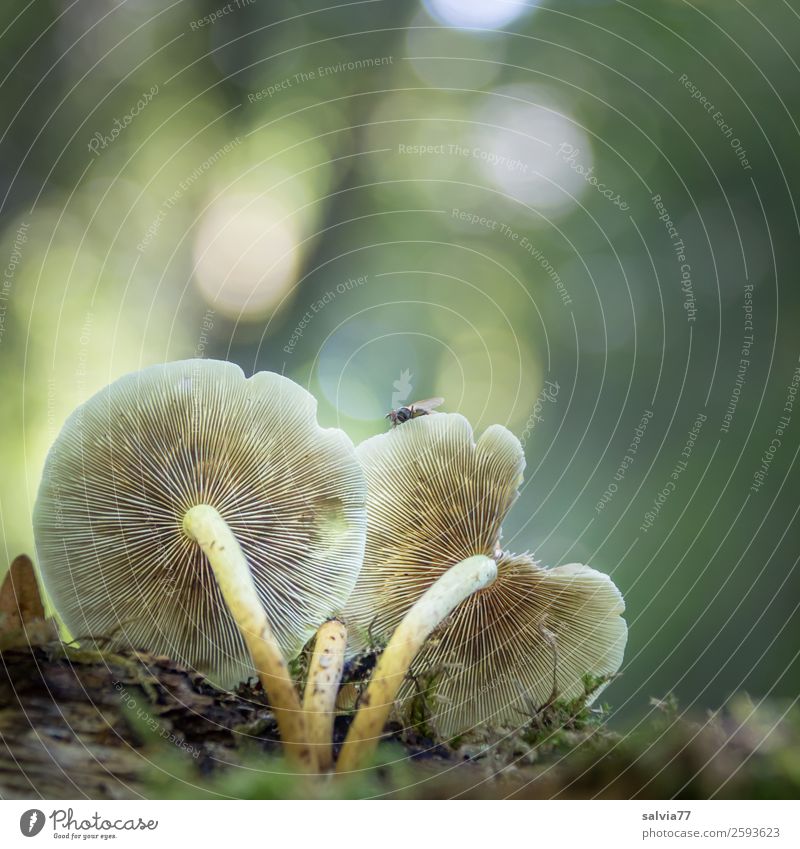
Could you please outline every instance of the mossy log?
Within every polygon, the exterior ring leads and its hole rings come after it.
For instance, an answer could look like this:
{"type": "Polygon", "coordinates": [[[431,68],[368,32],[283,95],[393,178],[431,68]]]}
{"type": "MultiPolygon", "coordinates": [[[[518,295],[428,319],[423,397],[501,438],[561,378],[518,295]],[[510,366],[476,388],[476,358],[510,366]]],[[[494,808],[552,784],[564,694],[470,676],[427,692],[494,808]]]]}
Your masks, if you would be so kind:
{"type": "Polygon", "coordinates": [[[41,646],[9,648],[0,655],[0,796],[23,798],[128,798],[146,794],[142,784],[146,772],[156,769],[165,752],[196,767],[200,774],[212,771],[218,762],[230,762],[228,752],[248,740],[266,751],[278,751],[277,727],[261,691],[243,687],[235,694],[217,690],[198,675],[175,665],[170,659],[139,653],[117,653],[70,648],[58,642],[41,646]]]}
{"type": "MultiPolygon", "coordinates": [[[[241,685],[234,694],[214,688],[202,677],[167,658],[141,652],[120,652],[97,644],[78,648],[58,641],[39,601],[30,560],[17,560],[0,590],[0,798],[186,798],[232,796],[239,798],[344,797],[437,798],[796,798],[800,791],[800,713],[781,703],[753,703],[745,696],[736,697],[719,714],[691,717],[680,715],[674,702],[654,704],[651,717],[632,735],[617,735],[605,729],[605,716],[588,710],[580,703],[556,703],[536,712],[514,734],[485,731],[481,738],[444,742],[439,737],[423,690],[403,721],[391,721],[384,731],[395,742],[380,757],[393,764],[322,782],[285,774],[275,720],[260,686],[241,685]]],[[[341,747],[374,655],[346,667],[334,731],[334,749],[341,747]]],[[[304,678],[300,662],[295,675],[304,678]]]]}

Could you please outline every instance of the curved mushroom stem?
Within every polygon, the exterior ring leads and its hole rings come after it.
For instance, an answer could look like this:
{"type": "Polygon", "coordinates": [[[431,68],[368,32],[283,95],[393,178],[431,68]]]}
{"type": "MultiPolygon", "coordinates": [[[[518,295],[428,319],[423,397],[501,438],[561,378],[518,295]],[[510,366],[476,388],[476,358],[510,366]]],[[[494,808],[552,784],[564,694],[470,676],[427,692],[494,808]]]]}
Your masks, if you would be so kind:
{"type": "Polygon", "coordinates": [[[497,575],[497,566],[494,560],[480,555],[469,558],[450,568],[426,591],[408,611],[389,641],[379,660],[357,713],[351,725],[337,763],[337,773],[344,773],[358,768],[365,763],[376,747],[398,691],[412,661],[432,631],[465,599],[493,582],[497,575]]]}
{"type": "Polygon", "coordinates": [[[202,548],[212,568],[226,604],[243,637],[276,719],[288,762],[300,772],[316,772],[316,758],[307,741],[305,719],[294,683],[289,673],[287,664],[256,591],[247,561],[235,536],[225,521],[213,506],[197,505],[184,514],[183,524],[184,532],[202,548]]]}
{"type": "Polygon", "coordinates": [[[309,743],[315,750],[318,766],[321,772],[329,772],[333,766],[332,740],[336,698],[344,666],[344,657],[347,635],[347,629],[342,621],[334,619],[323,624],[318,630],[304,694],[303,709],[306,715],[306,723],[309,743]]]}

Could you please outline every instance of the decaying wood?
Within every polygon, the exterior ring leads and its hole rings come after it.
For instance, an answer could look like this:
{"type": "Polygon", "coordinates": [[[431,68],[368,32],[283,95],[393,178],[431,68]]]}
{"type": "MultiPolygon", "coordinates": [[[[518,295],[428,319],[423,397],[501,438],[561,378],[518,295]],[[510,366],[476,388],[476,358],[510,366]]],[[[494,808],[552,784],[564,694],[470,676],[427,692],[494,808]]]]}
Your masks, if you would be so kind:
{"type": "Polygon", "coordinates": [[[160,762],[166,753],[197,764],[202,771],[212,770],[218,761],[231,762],[230,750],[248,740],[267,750],[278,750],[276,725],[262,690],[243,685],[236,694],[215,689],[201,676],[175,664],[171,659],[138,652],[122,652],[67,645],[58,641],[56,624],[46,616],[31,559],[22,554],[14,560],[0,587],[0,798],[81,798],[126,798],[140,796],[146,771],[156,769],[151,756],[156,753],[160,762]]]}
{"type": "MultiPolygon", "coordinates": [[[[0,798],[133,798],[153,794],[152,779],[166,776],[169,797],[184,766],[193,790],[204,782],[226,794],[225,776],[250,750],[278,757],[277,726],[261,689],[243,685],[235,694],[214,689],[204,678],[166,658],[139,652],[119,652],[100,645],[76,647],[54,640],[54,624],[46,619],[29,559],[16,559],[0,590],[0,798]]],[[[415,772],[374,770],[362,785],[322,782],[298,786],[289,781],[282,792],[300,797],[341,791],[345,797],[381,795],[390,798],[707,798],[797,797],[800,785],[794,762],[784,754],[797,751],[800,719],[783,705],[762,705],[758,712],[747,698],[732,701],[727,712],[695,722],[680,718],[667,704],[665,718],[637,736],[619,737],[591,725],[584,729],[551,715],[549,727],[542,719],[515,735],[499,734],[454,750],[427,737],[425,718],[416,724],[390,723],[387,730],[415,772]]],[[[333,736],[337,750],[345,737],[363,680],[374,664],[373,655],[352,663],[345,671],[333,736]]]]}
{"type": "Polygon", "coordinates": [[[71,648],[57,642],[45,646],[9,648],[0,654],[0,798],[127,798],[139,796],[147,770],[157,769],[150,759],[154,752],[162,760],[166,750],[176,758],[195,762],[202,771],[212,770],[219,761],[231,762],[230,751],[241,742],[251,741],[267,750],[278,750],[276,725],[261,692],[242,687],[237,695],[217,690],[198,675],[175,665],[171,660],[141,653],[117,653],[71,648]]]}

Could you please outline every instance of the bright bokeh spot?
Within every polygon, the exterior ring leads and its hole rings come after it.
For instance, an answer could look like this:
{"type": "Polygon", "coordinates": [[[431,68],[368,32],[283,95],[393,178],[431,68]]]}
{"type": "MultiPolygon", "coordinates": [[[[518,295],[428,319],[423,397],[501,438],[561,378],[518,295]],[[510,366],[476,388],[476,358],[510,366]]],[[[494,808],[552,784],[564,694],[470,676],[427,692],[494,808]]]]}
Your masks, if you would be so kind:
{"type": "Polygon", "coordinates": [[[563,103],[559,103],[547,90],[530,86],[509,86],[498,90],[476,117],[481,123],[474,136],[475,151],[473,155],[487,179],[505,193],[548,214],[562,214],[572,210],[575,198],[587,190],[588,184],[579,171],[592,169],[593,155],[587,134],[572,117],[563,103]]]}
{"type": "Polygon", "coordinates": [[[240,194],[216,200],[205,213],[197,232],[194,243],[195,281],[205,299],[218,310],[236,318],[257,318],[266,315],[276,307],[295,280],[298,258],[298,235],[285,210],[263,196],[240,194]]]}
{"type": "Polygon", "coordinates": [[[419,78],[428,85],[435,87],[465,89],[481,89],[490,84],[501,72],[506,54],[506,39],[502,36],[475,39],[470,32],[452,28],[431,27],[429,18],[421,13],[416,16],[408,30],[406,37],[408,60],[419,78]]]}
{"type": "Polygon", "coordinates": [[[512,0],[456,0],[425,0],[425,5],[431,15],[444,24],[455,27],[473,27],[494,28],[504,26],[531,9],[536,3],[530,2],[525,4],[513,2],[512,0]]]}

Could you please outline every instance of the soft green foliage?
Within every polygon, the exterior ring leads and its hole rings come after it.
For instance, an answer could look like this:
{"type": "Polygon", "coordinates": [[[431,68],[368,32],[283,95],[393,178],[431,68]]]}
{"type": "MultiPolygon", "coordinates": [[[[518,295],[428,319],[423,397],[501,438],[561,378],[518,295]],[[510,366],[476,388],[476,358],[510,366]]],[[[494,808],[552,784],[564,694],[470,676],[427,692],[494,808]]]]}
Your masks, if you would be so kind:
{"type": "MultiPolygon", "coordinates": [[[[220,0],[120,3],[98,19],[83,2],[0,3],[7,82],[0,87],[4,200],[0,222],[0,521],[3,561],[33,550],[31,511],[47,450],[74,407],[112,379],[152,363],[204,355],[286,373],[318,396],[321,422],[345,428],[356,442],[382,430],[394,391],[410,399],[443,395],[443,409],[465,413],[478,431],[500,421],[522,438],[531,475],[504,528],[504,537],[550,564],[581,561],[610,574],[625,596],[630,629],[624,676],[608,690],[614,709],[532,705],[512,735],[450,741],[445,770],[466,753],[468,776],[543,770],[535,793],[596,793],[788,795],[798,790],[798,712],[792,711],[770,731],[800,687],[797,524],[799,405],[782,426],[798,361],[798,209],[798,3],[712,1],[644,4],[564,0],[536,3],[501,32],[444,31],[419,3],[371,2],[357,6],[259,0],[206,27],[190,25],[224,4],[220,0]],[[289,229],[294,270],[272,304],[241,314],[215,299],[240,259],[258,260],[244,291],[256,290],[271,260],[256,249],[279,217],[289,229]],[[550,210],[524,183],[537,168],[575,176],[556,156],[559,138],[580,133],[580,160],[631,206],[624,212],[582,179],[550,210]],[[652,198],[664,205],[686,251],[697,312],[690,323],[676,247],[652,198]],[[86,146],[96,133],[107,134],[155,84],[159,94],[97,156],[86,146]],[[295,81],[294,74],[369,56],[391,58],[386,64],[295,81]],[[474,148],[520,156],[525,172],[474,158],[474,148]],[[213,227],[252,200],[256,226],[213,227]],[[442,154],[401,154],[400,145],[444,145],[442,154]],[[753,484],[774,439],[780,439],[762,486],[753,484]],[[644,518],[670,483],[676,485],[652,522],[644,518]],[[697,415],[708,416],[680,468],[697,415]],[[754,318],[745,358],[747,298],[754,318]],[[637,426],[649,412],[646,429],[630,454],[637,426]],[[266,97],[265,88],[286,78],[291,85],[266,97]],[[747,149],[746,166],[730,144],[735,138],[747,149]],[[649,694],[675,692],[650,706],[649,694]],[[558,137],[538,138],[556,123],[558,137]]],[[[153,793],[225,793],[267,797],[302,793],[261,753],[239,753],[248,765],[210,773],[154,742],[153,793]]],[[[412,701],[409,726],[426,745],[437,733],[428,695],[412,701]]],[[[347,786],[353,796],[407,785],[387,766],[347,786]]],[[[433,763],[406,763],[409,731],[389,751],[429,790],[433,763]]],[[[353,663],[350,681],[368,676],[374,654],[353,663]]],[[[305,678],[303,655],[291,665],[296,680],[305,678]]],[[[456,793],[444,776],[432,792],[456,793]]]]}

